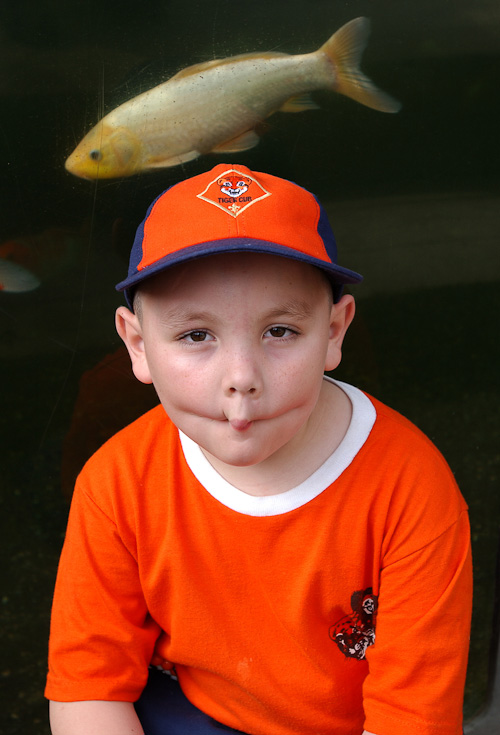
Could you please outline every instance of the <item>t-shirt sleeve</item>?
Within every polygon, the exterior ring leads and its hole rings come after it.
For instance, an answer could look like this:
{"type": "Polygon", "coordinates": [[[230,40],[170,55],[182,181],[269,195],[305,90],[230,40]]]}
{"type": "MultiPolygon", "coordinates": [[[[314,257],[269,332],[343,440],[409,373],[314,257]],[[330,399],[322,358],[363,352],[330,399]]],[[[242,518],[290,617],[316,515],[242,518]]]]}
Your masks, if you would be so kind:
{"type": "Polygon", "coordinates": [[[141,587],[135,550],[120,534],[109,507],[105,513],[85,490],[84,483],[81,478],[76,487],[69,518],[66,536],[59,566],[54,596],[49,647],[49,671],[45,693],[47,698],[59,701],[78,701],[92,699],[123,701],[134,701],[138,699],[147,680],[147,670],[160,629],[149,615],[141,587]]]}
{"type": "Polygon", "coordinates": [[[462,731],[462,700],[467,661],[471,608],[472,586],[469,517],[464,508],[457,520],[436,538],[410,553],[381,566],[375,645],[368,649],[369,674],[364,683],[363,694],[366,730],[381,735],[398,735],[404,733],[427,735],[460,735],[462,731]]]}

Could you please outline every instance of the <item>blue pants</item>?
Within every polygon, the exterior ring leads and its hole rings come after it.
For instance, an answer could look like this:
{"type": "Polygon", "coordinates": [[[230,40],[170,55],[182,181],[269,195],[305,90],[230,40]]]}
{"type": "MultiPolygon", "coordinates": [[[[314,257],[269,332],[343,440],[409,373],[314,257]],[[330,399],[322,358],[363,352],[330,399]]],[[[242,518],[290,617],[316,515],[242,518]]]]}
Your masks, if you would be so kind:
{"type": "Polygon", "coordinates": [[[135,704],[135,708],[146,735],[220,735],[229,734],[245,735],[239,731],[217,722],[191,704],[182,692],[179,684],[168,675],[156,669],[150,669],[148,681],[140,699],[135,704]]]}

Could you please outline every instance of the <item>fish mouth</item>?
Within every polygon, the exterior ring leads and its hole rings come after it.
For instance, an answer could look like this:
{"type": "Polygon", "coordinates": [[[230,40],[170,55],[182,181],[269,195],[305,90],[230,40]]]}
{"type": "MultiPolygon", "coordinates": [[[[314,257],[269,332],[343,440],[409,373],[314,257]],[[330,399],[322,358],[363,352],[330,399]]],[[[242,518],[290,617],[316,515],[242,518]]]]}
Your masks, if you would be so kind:
{"type": "Polygon", "coordinates": [[[64,165],[66,170],[73,175],[86,180],[92,180],[91,177],[82,172],[82,160],[80,156],[75,156],[73,152],[66,160],[64,165]]]}

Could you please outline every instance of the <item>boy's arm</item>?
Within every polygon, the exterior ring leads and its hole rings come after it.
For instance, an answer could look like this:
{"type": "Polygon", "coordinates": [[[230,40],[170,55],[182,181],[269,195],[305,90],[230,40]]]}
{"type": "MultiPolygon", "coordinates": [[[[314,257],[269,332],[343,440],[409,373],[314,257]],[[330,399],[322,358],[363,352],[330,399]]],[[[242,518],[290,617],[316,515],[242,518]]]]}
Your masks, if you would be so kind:
{"type": "Polygon", "coordinates": [[[136,713],[134,706],[131,702],[101,701],[80,701],[68,702],[50,701],[50,722],[52,735],[145,735],[136,713]]]}
{"type": "MultiPolygon", "coordinates": [[[[145,735],[136,713],[133,704],[128,702],[92,701],[60,702],[50,700],[50,722],[52,735],[145,735]]],[[[361,735],[375,735],[365,730],[361,735]]]]}
{"type": "Polygon", "coordinates": [[[366,722],[375,732],[403,731],[410,734],[441,732],[445,735],[459,735],[462,731],[462,705],[469,639],[472,584],[469,523],[467,514],[464,510],[457,521],[435,540],[420,549],[386,565],[381,574],[376,643],[365,652],[369,665],[369,673],[363,684],[363,699],[366,722]]]}

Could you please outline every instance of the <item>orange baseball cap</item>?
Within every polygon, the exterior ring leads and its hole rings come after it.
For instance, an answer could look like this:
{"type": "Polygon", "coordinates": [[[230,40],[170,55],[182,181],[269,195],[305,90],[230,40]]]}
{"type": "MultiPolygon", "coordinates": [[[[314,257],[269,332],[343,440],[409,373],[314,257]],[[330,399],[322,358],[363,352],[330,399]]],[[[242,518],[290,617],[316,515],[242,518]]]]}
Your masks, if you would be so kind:
{"type": "Polygon", "coordinates": [[[128,276],[115,287],[124,292],[128,305],[132,308],[134,289],[145,280],[171,267],[194,259],[227,252],[246,252],[267,253],[289,258],[318,267],[328,276],[333,286],[335,300],[339,300],[344,284],[361,282],[362,275],[337,265],[337,251],[335,239],[325,211],[315,196],[296,184],[266,173],[254,172],[242,165],[219,164],[209,171],[177,183],[165,191],[150,205],[145,218],[137,230],[131,252],[128,276]]]}

